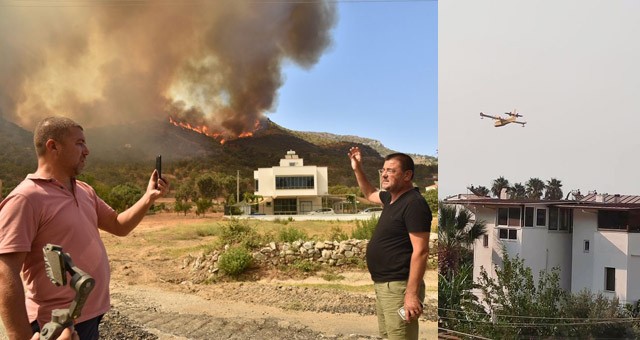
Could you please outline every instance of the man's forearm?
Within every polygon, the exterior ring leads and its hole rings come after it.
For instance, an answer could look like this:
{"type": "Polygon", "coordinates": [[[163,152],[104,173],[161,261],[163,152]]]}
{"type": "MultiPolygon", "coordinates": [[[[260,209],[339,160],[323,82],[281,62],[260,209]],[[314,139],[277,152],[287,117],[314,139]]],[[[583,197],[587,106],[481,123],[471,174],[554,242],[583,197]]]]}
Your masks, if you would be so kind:
{"type": "Polygon", "coordinates": [[[153,202],[149,195],[144,194],[141,199],[137,201],[134,205],[125,211],[118,215],[117,219],[119,226],[120,232],[116,235],[124,236],[130,233],[142,220],[151,206],[153,202]]]}
{"type": "Polygon", "coordinates": [[[11,264],[5,261],[4,255],[0,262],[0,284],[2,288],[0,291],[0,316],[4,325],[6,333],[9,339],[30,339],[32,334],[31,329],[26,310],[24,289],[19,275],[11,271],[11,264]]]}
{"type": "Polygon", "coordinates": [[[377,191],[377,189],[370,183],[361,167],[357,167],[354,171],[355,176],[360,189],[363,194],[364,197],[369,200],[372,200],[371,195],[377,191]]]}
{"type": "Polygon", "coordinates": [[[427,262],[428,258],[428,248],[426,251],[416,252],[414,251],[411,258],[409,278],[407,284],[406,294],[418,296],[419,290],[423,280],[426,269],[427,262]]]}

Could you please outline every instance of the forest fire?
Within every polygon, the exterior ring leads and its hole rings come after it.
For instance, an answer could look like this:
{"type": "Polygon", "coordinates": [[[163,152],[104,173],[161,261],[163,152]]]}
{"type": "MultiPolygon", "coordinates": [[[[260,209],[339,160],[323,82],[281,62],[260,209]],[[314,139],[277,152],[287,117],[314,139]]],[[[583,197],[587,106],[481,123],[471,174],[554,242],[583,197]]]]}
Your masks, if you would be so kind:
{"type": "Polygon", "coordinates": [[[232,136],[224,133],[216,132],[212,132],[209,127],[204,125],[200,126],[194,126],[187,122],[178,121],[169,115],[169,122],[175,126],[194,131],[212,138],[216,140],[221,144],[225,144],[226,141],[235,139],[252,137],[255,131],[257,131],[260,127],[260,121],[256,120],[253,127],[253,131],[247,132],[243,132],[236,136],[232,136]]]}

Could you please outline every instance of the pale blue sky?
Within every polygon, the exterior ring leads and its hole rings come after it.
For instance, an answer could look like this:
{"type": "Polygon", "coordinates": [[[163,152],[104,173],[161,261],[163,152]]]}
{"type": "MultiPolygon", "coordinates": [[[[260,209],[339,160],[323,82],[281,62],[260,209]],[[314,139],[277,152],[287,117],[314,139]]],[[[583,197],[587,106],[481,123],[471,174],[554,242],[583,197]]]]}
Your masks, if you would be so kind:
{"type": "Polygon", "coordinates": [[[268,114],[269,118],[280,125],[293,130],[323,132],[372,138],[380,141],[387,147],[396,151],[436,156],[438,134],[437,113],[437,12],[438,2],[434,1],[423,1],[349,2],[338,2],[338,21],[333,33],[334,43],[311,69],[306,70],[294,65],[287,65],[284,72],[286,80],[279,92],[278,103],[274,112],[268,114]]]}

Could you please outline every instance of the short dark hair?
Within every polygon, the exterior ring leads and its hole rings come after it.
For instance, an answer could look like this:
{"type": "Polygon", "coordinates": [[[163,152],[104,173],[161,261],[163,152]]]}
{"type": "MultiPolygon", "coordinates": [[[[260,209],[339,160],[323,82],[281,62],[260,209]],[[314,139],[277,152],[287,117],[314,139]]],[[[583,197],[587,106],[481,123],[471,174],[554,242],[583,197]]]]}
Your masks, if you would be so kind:
{"type": "Polygon", "coordinates": [[[402,172],[406,171],[411,170],[412,174],[411,179],[413,179],[415,172],[415,166],[414,162],[412,158],[406,154],[402,153],[393,153],[388,155],[383,159],[386,161],[393,159],[394,159],[398,160],[401,166],[402,172]]]}
{"type": "Polygon", "coordinates": [[[50,139],[60,142],[65,137],[66,137],[72,127],[76,127],[83,130],[82,126],[70,119],[65,117],[47,117],[40,121],[36,126],[34,132],[34,144],[37,156],[41,156],[45,154],[46,150],[46,142],[50,139]]]}

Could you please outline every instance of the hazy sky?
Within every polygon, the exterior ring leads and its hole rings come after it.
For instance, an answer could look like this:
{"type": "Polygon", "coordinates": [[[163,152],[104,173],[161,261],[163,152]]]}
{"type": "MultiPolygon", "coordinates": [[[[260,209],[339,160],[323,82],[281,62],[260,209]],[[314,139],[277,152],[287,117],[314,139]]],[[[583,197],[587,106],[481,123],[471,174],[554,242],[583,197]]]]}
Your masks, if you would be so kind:
{"type": "Polygon", "coordinates": [[[357,2],[338,2],[338,21],[333,33],[334,43],[313,68],[306,70],[293,66],[285,68],[286,82],[280,90],[278,104],[275,112],[268,115],[275,122],[287,128],[304,131],[326,132],[361,136],[379,140],[387,147],[402,152],[437,155],[437,1],[417,1],[357,2]]]}
{"type": "Polygon", "coordinates": [[[640,173],[638,169],[640,154],[640,39],[640,1],[565,0],[495,1],[444,1],[439,4],[439,175],[441,196],[464,193],[469,185],[490,186],[493,179],[503,176],[513,183],[526,181],[533,176],[547,181],[553,177],[562,180],[565,195],[571,190],[580,189],[583,194],[592,189],[602,193],[640,194],[640,173]],[[525,128],[513,124],[495,129],[490,119],[480,119],[479,112],[499,114],[517,108],[528,123],[525,128]]]}

